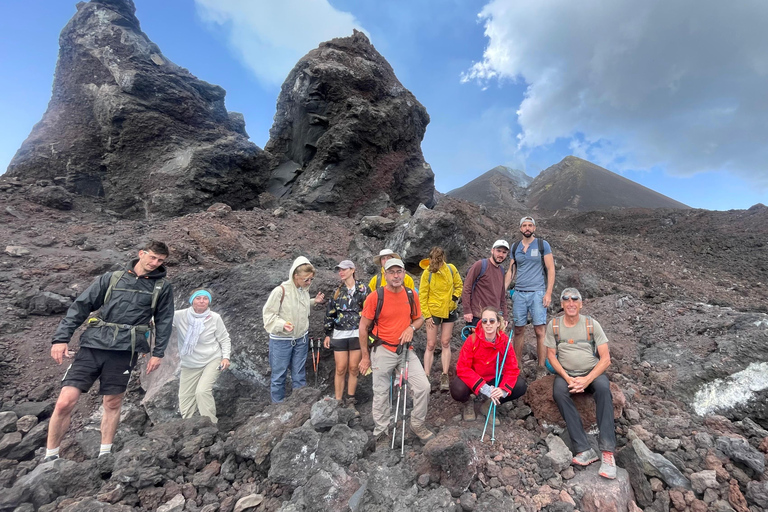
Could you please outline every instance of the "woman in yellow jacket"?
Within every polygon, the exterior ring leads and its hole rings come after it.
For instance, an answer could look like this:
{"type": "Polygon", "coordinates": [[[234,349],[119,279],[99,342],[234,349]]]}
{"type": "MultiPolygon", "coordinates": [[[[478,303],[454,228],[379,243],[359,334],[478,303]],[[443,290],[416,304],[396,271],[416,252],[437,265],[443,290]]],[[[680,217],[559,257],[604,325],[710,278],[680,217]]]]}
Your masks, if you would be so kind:
{"type": "Polygon", "coordinates": [[[424,367],[426,374],[430,375],[439,331],[440,332],[442,372],[440,383],[440,390],[449,391],[448,371],[451,361],[451,349],[450,344],[453,326],[458,317],[457,308],[457,302],[461,295],[463,282],[459,273],[454,265],[446,263],[444,249],[435,246],[429,253],[429,258],[421,260],[420,267],[424,269],[421,277],[419,297],[422,313],[425,319],[427,338],[427,345],[424,357],[424,367]]]}

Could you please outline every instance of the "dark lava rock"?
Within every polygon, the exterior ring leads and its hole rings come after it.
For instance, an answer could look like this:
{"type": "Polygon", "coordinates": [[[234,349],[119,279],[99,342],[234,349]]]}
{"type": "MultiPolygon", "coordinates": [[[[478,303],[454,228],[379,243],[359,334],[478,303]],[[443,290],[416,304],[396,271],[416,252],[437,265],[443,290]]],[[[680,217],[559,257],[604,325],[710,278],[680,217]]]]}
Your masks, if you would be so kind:
{"type": "MultiPolygon", "coordinates": [[[[523,399],[531,408],[536,419],[552,424],[558,424],[564,427],[565,423],[552,396],[553,384],[555,378],[552,374],[529,383],[528,389],[523,399]]],[[[571,396],[586,429],[596,424],[595,402],[590,392],[571,396]]],[[[610,387],[613,397],[614,419],[621,417],[626,400],[620,388],[612,381],[610,387]]]]}
{"type": "Polygon", "coordinates": [[[464,429],[457,427],[451,427],[441,431],[437,436],[426,443],[422,451],[431,464],[441,469],[441,485],[447,488],[455,496],[460,496],[473,480],[477,471],[475,458],[469,442],[469,433],[464,429]]]}
{"type": "Polygon", "coordinates": [[[49,417],[52,413],[54,408],[54,404],[50,402],[22,402],[12,407],[12,410],[20,417],[28,415],[33,415],[38,417],[38,419],[43,419],[49,417]]]}
{"type": "Polygon", "coordinates": [[[378,202],[401,204],[413,211],[422,203],[429,207],[435,205],[434,173],[424,160],[420,145],[430,119],[425,108],[398,80],[392,68],[362,32],[354,31],[353,35],[322,43],[299,61],[285,81],[277,102],[277,109],[266,150],[277,158],[280,164],[272,173],[268,191],[278,197],[289,196],[306,207],[339,215],[353,215],[358,212],[375,215],[381,212],[378,202]]]}
{"type": "Polygon", "coordinates": [[[748,441],[742,438],[733,438],[724,436],[717,438],[716,447],[734,461],[743,464],[753,470],[760,475],[765,469],[765,459],[763,454],[751,446],[748,441]]]}
{"type": "Polygon", "coordinates": [[[23,503],[31,503],[37,508],[52,502],[60,495],[67,495],[72,496],[88,492],[95,492],[101,485],[101,480],[96,469],[96,463],[92,460],[78,463],[64,459],[57,459],[55,461],[37,466],[34,470],[19,479],[12,488],[0,493],[0,510],[6,510],[23,503]]]}
{"type": "Polygon", "coordinates": [[[31,187],[28,192],[28,196],[30,200],[41,205],[60,210],[71,210],[73,206],[73,195],[64,188],[60,186],[48,186],[44,187],[31,187]]]}
{"type": "MultiPolygon", "coordinates": [[[[154,213],[170,216],[197,210],[221,200],[236,208],[256,206],[265,181],[268,167],[266,154],[247,139],[242,116],[227,112],[224,102],[225,92],[221,87],[204,82],[169,60],[141,29],[132,0],[95,0],[78,4],[78,11],[61,32],[59,54],[54,80],[52,97],[46,112],[13,158],[7,172],[9,176],[36,180],[62,178],[66,191],[79,195],[104,197],[108,208],[132,217],[154,213]]],[[[44,189],[30,193],[32,199],[56,208],[67,208],[67,195],[44,189]]]]}

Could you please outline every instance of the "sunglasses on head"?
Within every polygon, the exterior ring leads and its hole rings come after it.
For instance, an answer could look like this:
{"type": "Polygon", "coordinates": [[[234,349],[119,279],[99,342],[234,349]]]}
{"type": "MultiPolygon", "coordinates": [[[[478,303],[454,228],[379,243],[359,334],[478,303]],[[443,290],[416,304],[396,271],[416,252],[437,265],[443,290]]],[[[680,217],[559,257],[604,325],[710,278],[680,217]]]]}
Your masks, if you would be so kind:
{"type": "Polygon", "coordinates": [[[488,323],[492,324],[496,323],[497,320],[494,318],[483,318],[482,321],[483,324],[488,324],[488,323]]]}
{"type": "Polygon", "coordinates": [[[581,297],[577,296],[570,296],[566,295],[561,297],[561,301],[577,301],[581,300],[581,297]]]}

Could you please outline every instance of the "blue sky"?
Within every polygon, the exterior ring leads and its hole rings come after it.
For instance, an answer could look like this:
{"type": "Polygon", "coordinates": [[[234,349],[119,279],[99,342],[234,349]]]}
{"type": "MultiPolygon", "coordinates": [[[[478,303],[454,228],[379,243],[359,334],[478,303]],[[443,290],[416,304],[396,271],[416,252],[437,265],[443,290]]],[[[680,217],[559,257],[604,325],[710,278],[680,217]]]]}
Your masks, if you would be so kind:
{"type": "MultiPolygon", "coordinates": [[[[422,146],[426,160],[433,166],[438,190],[446,193],[499,164],[521,169],[532,176],[573,153],[689,205],[709,209],[737,209],[768,201],[768,41],[763,35],[762,20],[768,19],[768,2],[745,0],[736,7],[714,0],[645,1],[615,0],[608,5],[598,0],[425,0],[421,1],[323,0],[135,0],[140,25],[167,57],[202,79],[227,89],[227,109],[244,113],[249,137],[262,148],[267,142],[280,84],[295,62],[321,41],[350,34],[353,27],[364,30],[404,83],[426,107],[431,118],[422,146]]],[[[0,169],[4,169],[47,107],[58,50],[58,33],[75,12],[75,3],[64,0],[5,0],[0,27],[0,169]]]]}

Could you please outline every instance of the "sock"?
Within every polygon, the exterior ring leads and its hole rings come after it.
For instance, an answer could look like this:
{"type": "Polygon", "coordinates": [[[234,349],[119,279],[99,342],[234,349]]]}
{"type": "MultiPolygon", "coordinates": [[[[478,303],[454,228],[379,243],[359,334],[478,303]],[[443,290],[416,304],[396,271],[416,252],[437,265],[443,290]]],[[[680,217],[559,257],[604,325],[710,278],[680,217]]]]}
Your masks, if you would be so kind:
{"type": "Polygon", "coordinates": [[[112,444],[101,444],[100,446],[99,457],[107,454],[111,453],[112,444]]]}
{"type": "Polygon", "coordinates": [[[45,458],[53,456],[57,456],[58,458],[59,452],[60,447],[57,447],[53,449],[46,449],[46,451],[45,458]]]}

